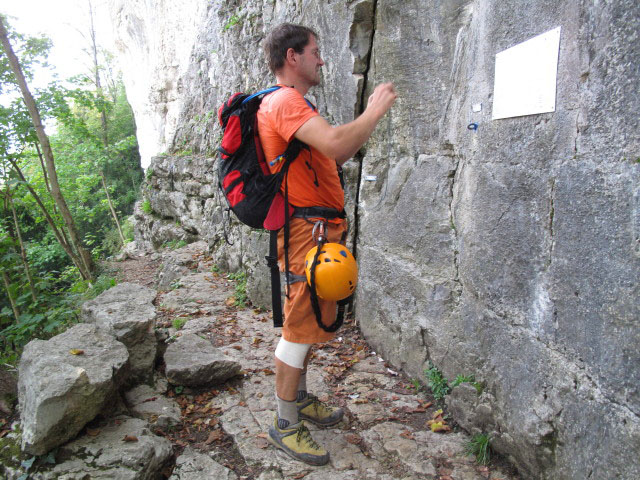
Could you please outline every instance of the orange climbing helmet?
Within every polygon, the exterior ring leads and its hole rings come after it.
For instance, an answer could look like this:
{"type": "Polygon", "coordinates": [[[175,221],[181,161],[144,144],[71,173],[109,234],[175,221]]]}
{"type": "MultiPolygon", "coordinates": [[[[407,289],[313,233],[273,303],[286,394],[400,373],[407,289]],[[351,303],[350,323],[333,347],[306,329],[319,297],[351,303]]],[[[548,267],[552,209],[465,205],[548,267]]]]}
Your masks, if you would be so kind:
{"type": "MultiPolygon", "coordinates": [[[[325,300],[340,301],[352,295],[357,284],[358,269],[355,258],[345,246],[337,243],[325,243],[322,247],[317,259],[314,278],[317,296],[325,300]]],[[[311,276],[311,270],[314,264],[314,260],[318,247],[313,247],[307,254],[305,258],[305,271],[308,283],[313,287],[311,276]]]]}

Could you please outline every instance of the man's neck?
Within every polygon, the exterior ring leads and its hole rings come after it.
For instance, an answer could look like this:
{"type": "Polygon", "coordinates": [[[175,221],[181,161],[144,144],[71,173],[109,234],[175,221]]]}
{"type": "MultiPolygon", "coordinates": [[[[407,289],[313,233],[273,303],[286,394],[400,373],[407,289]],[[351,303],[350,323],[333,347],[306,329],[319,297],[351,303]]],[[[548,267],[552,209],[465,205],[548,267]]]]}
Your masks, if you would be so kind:
{"type": "Polygon", "coordinates": [[[277,75],[276,78],[277,83],[283,85],[294,88],[303,96],[307,93],[310,87],[306,85],[299,81],[296,82],[295,79],[289,77],[285,75],[277,75]]]}

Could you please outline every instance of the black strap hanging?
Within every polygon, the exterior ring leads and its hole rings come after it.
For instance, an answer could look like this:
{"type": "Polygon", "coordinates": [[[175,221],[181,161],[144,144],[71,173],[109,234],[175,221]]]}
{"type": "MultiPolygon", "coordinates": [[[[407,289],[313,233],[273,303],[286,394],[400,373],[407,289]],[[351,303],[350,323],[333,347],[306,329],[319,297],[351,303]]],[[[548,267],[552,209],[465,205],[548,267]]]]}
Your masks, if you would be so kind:
{"type": "Polygon", "coordinates": [[[315,275],[315,270],[318,263],[318,258],[321,252],[322,248],[326,242],[326,237],[321,237],[318,243],[317,249],[315,253],[311,268],[310,280],[310,284],[309,288],[312,307],[319,327],[323,330],[331,333],[337,331],[342,326],[344,319],[344,311],[349,299],[346,299],[338,302],[338,311],[336,319],[331,325],[327,326],[322,322],[322,315],[316,290],[315,275]]]}

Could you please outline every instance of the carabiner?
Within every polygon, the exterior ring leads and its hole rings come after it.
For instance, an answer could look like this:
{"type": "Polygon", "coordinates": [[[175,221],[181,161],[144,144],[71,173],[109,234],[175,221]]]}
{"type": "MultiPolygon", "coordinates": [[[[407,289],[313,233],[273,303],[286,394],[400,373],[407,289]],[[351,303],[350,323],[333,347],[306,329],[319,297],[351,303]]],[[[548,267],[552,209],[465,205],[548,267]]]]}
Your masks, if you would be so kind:
{"type": "Polygon", "coordinates": [[[312,238],[314,242],[318,245],[326,241],[326,226],[323,220],[316,221],[312,230],[312,238]],[[316,237],[317,234],[317,239],[316,237]]]}

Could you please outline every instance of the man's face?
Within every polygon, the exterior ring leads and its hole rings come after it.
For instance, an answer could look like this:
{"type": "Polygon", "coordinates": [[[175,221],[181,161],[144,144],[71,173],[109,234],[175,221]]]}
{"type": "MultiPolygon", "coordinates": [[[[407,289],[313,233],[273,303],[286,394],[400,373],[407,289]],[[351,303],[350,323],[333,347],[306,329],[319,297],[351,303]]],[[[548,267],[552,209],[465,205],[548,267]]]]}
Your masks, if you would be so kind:
{"type": "Polygon", "coordinates": [[[299,72],[301,76],[305,79],[310,86],[319,85],[321,76],[320,73],[320,69],[324,64],[321,58],[319,50],[315,36],[311,35],[308,43],[301,54],[299,54],[300,63],[299,72]]]}

